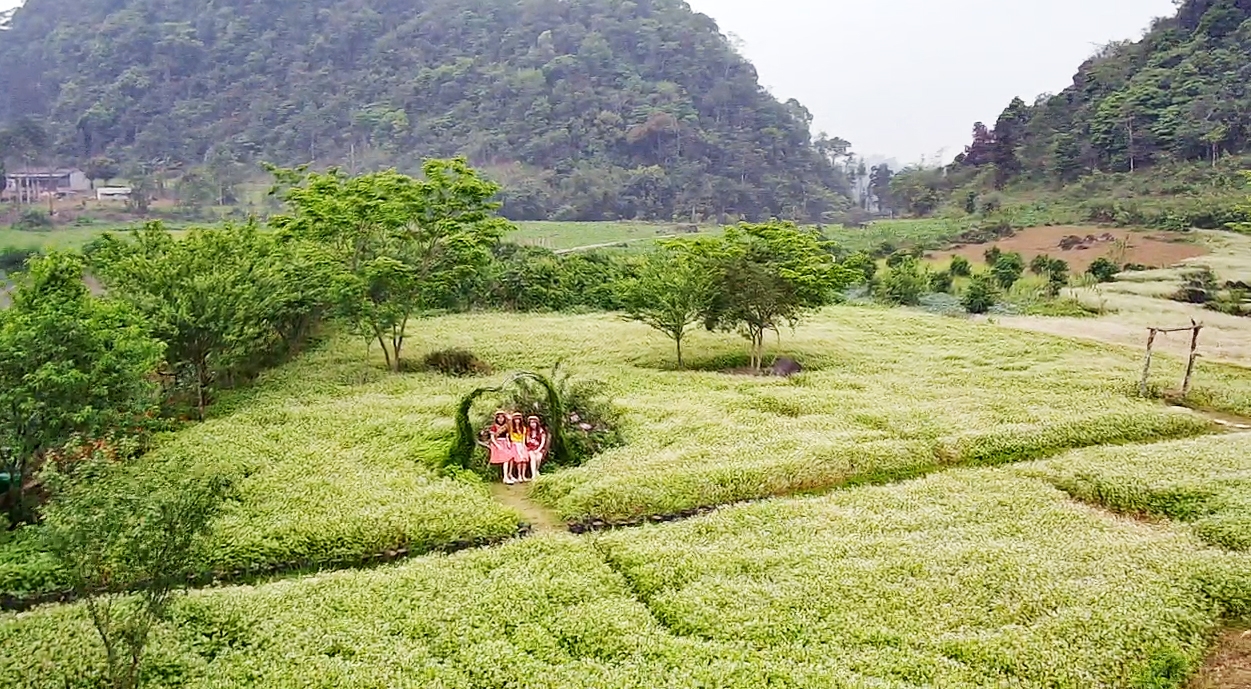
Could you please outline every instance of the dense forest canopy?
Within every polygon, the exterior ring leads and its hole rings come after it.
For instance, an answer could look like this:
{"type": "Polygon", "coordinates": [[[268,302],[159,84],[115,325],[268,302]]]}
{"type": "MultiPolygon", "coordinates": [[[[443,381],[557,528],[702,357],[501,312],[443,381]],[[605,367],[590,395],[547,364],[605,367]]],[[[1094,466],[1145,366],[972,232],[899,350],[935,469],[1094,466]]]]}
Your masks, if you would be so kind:
{"type": "Polygon", "coordinates": [[[200,166],[231,163],[340,164],[354,171],[390,166],[416,172],[422,159],[462,154],[505,187],[505,213],[515,219],[779,217],[813,219],[847,206],[846,141],[810,135],[811,115],[796,101],[780,103],[760,87],[754,67],[736,53],[710,17],[693,12],[683,0],[271,0],[28,0],[0,37],[0,123],[36,118],[50,133],[45,163],[79,163],[106,156],[127,165],[200,166]]]}
{"type": "Polygon", "coordinates": [[[971,144],[953,166],[993,168],[997,187],[1016,180],[1065,184],[1093,171],[1130,172],[1164,161],[1197,160],[1216,162],[1224,155],[1251,152],[1251,0],[1184,0],[1175,16],[1157,20],[1140,41],[1112,42],[1078,68],[1072,85],[1058,94],[1041,96],[1031,105],[1015,98],[992,126],[976,123],[971,144]]]}

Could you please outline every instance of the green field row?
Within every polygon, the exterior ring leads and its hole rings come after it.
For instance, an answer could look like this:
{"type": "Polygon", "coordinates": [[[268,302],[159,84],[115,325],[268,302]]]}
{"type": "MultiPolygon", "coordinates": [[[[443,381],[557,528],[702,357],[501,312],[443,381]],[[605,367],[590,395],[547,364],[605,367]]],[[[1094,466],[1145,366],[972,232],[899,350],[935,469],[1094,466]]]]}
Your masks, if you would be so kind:
{"type": "MultiPolygon", "coordinates": [[[[917,687],[1177,687],[1199,663],[1223,618],[1239,612],[1237,600],[1224,595],[1250,582],[1247,557],[1206,549],[1183,531],[1114,518],[1074,502],[1044,483],[995,470],[959,470],[917,481],[730,508],[679,524],[637,529],[599,537],[539,536],[496,548],[423,558],[374,570],[342,572],[262,585],[197,592],[177,603],[169,620],[158,628],[143,674],[152,687],[550,687],[917,687]]],[[[97,686],[99,649],[81,604],[0,616],[0,685],[17,689],[69,689],[97,686]]]]}
{"type": "Polygon", "coordinates": [[[1199,537],[1210,543],[1234,550],[1251,551],[1251,433],[1241,433],[1160,444],[1111,448],[1093,448],[1077,451],[1049,460],[1020,467],[1022,474],[1045,479],[1079,499],[1103,505],[1119,512],[1180,520],[1191,525],[1199,537]]]}

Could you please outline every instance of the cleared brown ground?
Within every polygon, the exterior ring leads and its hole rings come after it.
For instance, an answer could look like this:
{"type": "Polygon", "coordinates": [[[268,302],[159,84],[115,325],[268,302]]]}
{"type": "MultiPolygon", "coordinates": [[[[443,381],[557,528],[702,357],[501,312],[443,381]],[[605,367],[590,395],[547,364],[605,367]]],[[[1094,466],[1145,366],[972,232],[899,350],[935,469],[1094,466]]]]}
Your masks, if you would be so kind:
{"type": "Polygon", "coordinates": [[[1189,689],[1246,689],[1251,686],[1251,631],[1240,629],[1227,630],[1220,638],[1217,647],[1209,657],[1202,670],[1189,685],[1189,689]]]}
{"type": "MultiPolygon", "coordinates": [[[[1184,266],[1208,265],[1218,273],[1218,279],[1251,281],[1251,236],[1221,231],[1196,230],[1190,234],[1201,244],[1192,248],[1201,248],[1210,253],[1181,261],[1178,268],[1124,274],[1115,282],[1091,288],[1074,288],[1065,291],[1066,295],[1075,298],[1092,307],[1106,307],[1110,312],[1098,318],[1064,318],[1025,316],[995,317],[995,322],[1005,326],[1125,345],[1142,352],[1149,327],[1184,327],[1193,319],[1205,324],[1198,351],[1207,360],[1251,367],[1251,318],[1233,316],[1208,310],[1201,306],[1168,300],[1167,296],[1181,287],[1184,266]]],[[[1182,357],[1188,354],[1189,336],[1183,332],[1159,337],[1155,344],[1156,349],[1182,357]]]]}
{"type": "Polygon", "coordinates": [[[1152,267],[1169,267],[1181,261],[1207,254],[1207,249],[1200,244],[1186,241],[1189,237],[1184,234],[1136,231],[1114,228],[1108,229],[1085,226],[1046,226],[1023,229],[1013,236],[988,244],[972,244],[955,247],[951,250],[933,253],[935,259],[945,261],[956,255],[961,255],[975,263],[982,262],[984,253],[993,244],[1005,252],[1020,252],[1027,262],[1038,255],[1044,254],[1067,261],[1073,274],[1082,273],[1096,259],[1109,256],[1116,251],[1116,240],[1126,239],[1128,243],[1124,256],[1117,259],[1125,263],[1136,263],[1152,267]],[[1076,248],[1063,250],[1060,242],[1069,236],[1094,237],[1096,241],[1085,243],[1076,248]]]}

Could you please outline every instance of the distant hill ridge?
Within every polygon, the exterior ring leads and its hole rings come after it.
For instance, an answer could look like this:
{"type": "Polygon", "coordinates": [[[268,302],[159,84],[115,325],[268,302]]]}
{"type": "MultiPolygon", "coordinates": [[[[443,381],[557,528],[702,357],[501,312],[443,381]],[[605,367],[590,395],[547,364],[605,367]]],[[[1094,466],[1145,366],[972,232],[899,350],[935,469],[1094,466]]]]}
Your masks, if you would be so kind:
{"type": "Polygon", "coordinates": [[[847,182],[837,166],[847,142],[811,138],[809,113],[796,102],[780,103],[760,87],[754,67],[735,53],[714,22],[679,0],[302,0],[27,0],[0,39],[0,123],[28,115],[46,124],[52,143],[46,154],[64,164],[106,155],[126,163],[210,165],[220,161],[337,164],[360,170],[393,165],[412,171],[423,157],[462,154],[506,186],[506,212],[516,219],[705,218],[733,216],[814,219],[846,205],[847,182]]]}

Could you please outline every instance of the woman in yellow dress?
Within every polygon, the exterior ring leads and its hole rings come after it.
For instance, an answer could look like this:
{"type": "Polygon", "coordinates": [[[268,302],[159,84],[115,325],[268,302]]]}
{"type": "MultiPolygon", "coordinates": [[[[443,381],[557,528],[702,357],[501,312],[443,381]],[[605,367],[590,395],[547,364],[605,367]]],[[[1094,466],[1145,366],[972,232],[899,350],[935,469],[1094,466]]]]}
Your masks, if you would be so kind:
{"type": "Polygon", "coordinates": [[[515,482],[526,482],[525,471],[529,464],[525,446],[526,432],[524,417],[521,413],[516,412],[511,415],[509,423],[509,440],[512,444],[513,451],[511,464],[515,482]]]}

